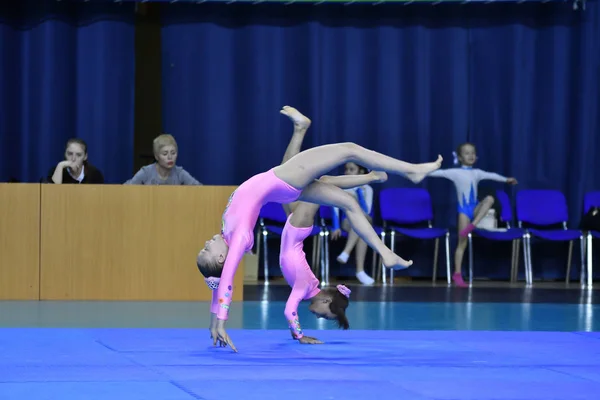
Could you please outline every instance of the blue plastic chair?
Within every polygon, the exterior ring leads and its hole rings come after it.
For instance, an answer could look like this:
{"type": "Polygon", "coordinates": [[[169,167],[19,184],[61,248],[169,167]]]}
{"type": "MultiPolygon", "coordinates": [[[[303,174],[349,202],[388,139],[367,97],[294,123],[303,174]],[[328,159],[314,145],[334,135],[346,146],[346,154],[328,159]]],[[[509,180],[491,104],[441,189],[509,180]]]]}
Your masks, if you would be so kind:
{"type": "MultiPolygon", "coordinates": [[[[555,190],[522,190],[517,193],[516,202],[516,210],[519,227],[523,228],[523,223],[538,227],[538,228],[527,227],[523,244],[526,249],[526,279],[529,286],[533,282],[531,256],[531,237],[550,241],[569,242],[568,261],[565,282],[569,283],[572,257],[573,241],[579,239],[581,246],[581,258],[582,272],[585,258],[585,243],[582,231],[567,228],[568,214],[567,202],[562,192],[555,190]],[[563,229],[547,229],[550,225],[562,224],[563,229]]],[[[583,285],[583,272],[581,280],[583,285]]]]}
{"type": "MultiPolygon", "coordinates": [[[[329,243],[328,238],[333,231],[332,221],[333,219],[333,211],[331,206],[321,206],[319,211],[320,223],[325,236],[323,240],[323,255],[322,259],[324,262],[322,266],[321,277],[327,286],[329,283],[330,272],[329,243]]],[[[373,276],[376,272],[376,266],[378,263],[378,254],[373,250],[372,263],[373,276]]],[[[385,239],[385,233],[383,228],[374,225],[373,227],[376,233],[381,237],[383,242],[385,239]]],[[[341,237],[346,237],[348,236],[347,232],[342,230],[341,237]]]]}
{"type": "MultiPolygon", "coordinates": [[[[500,223],[506,226],[505,230],[492,231],[492,230],[475,229],[468,237],[469,249],[469,280],[472,284],[473,276],[473,236],[484,238],[493,241],[512,241],[512,247],[511,268],[510,281],[514,283],[517,279],[519,260],[519,249],[521,241],[525,239],[525,229],[512,227],[513,219],[512,205],[509,196],[502,190],[496,190],[496,197],[501,206],[500,223]]],[[[524,259],[526,264],[525,268],[527,271],[527,259],[525,246],[523,246],[524,259]]]]}
{"type": "MultiPolygon", "coordinates": [[[[284,226],[287,220],[287,216],[281,204],[271,202],[264,205],[260,210],[258,223],[259,229],[257,230],[256,237],[257,249],[260,249],[261,239],[262,237],[263,250],[264,254],[263,258],[264,278],[267,284],[269,277],[268,248],[267,241],[270,236],[281,237],[284,226]]],[[[314,226],[310,236],[313,236],[313,246],[312,263],[313,269],[317,262],[321,246],[322,231],[319,227],[314,226]]]]}
{"type": "MultiPolygon", "coordinates": [[[[600,232],[596,231],[590,231],[585,233],[586,239],[586,251],[587,255],[586,268],[586,282],[587,286],[591,288],[593,284],[593,250],[592,243],[594,238],[599,239],[600,237],[600,232]]],[[[584,196],[584,215],[593,207],[600,207],[600,191],[595,191],[589,192],[584,196]]]]}
{"type": "MultiPolygon", "coordinates": [[[[448,229],[433,227],[433,209],[430,195],[427,190],[419,188],[391,188],[380,191],[380,208],[385,230],[389,229],[390,233],[391,251],[395,250],[395,236],[398,234],[415,239],[429,240],[435,239],[432,281],[435,282],[437,278],[437,269],[440,238],[445,238],[447,283],[451,284],[450,254],[449,233],[448,229]],[[409,227],[409,225],[415,225],[420,223],[427,224],[427,227],[409,227]]],[[[390,280],[393,284],[394,271],[390,270],[390,280]]],[[[383,282],[386,283],[385,267],[383,269],[383,282]]]]}

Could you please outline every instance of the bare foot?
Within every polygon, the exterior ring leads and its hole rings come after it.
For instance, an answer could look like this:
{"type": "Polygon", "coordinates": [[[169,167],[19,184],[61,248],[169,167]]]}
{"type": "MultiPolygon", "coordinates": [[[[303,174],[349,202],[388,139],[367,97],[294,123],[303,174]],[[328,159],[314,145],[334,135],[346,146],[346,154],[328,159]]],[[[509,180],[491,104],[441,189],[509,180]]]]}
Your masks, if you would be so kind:
{"type": "Polygon", "coordinates": [[[443,158],[441,155],[438,155],[438,159],[434,162],[418,164],[415,165],[415,172],[406,174],[408,179],[410,179],[414,183],[419,183],[430,173],[440,168],[442,164],[443,158]]]}
{"type": "Polygon", "coordinates": [[[311,120],[305,116],[293,107],[289,106],[284,106],[280,111],[281,114],[285,115],[292,120],[296,128],[304,129],[308,129],[311,124],[311,120]]]}
{"type": "Polygon", "coordinates": [[[389,256],[383,257],[383,263],[386,268],[391,268],[395,270],[400,270],[405,269],[409,267],[413,264],[413,260],[406,261],[396,254],[390,251],[391,254],[389,256]]]}
{"type": "Polygon", "coordinates": [[[387,181],[388,177],[387,173],[382,171],[371,171],[370,173],[373,179],[372,183],[382,183],[387,181]]]}

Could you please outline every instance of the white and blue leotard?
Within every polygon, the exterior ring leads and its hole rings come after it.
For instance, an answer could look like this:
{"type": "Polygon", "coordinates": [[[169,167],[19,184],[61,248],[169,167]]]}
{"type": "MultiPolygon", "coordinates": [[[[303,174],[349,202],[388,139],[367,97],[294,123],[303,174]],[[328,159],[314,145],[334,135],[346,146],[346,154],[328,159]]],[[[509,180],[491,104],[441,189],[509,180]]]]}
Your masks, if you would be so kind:
{"type": "Polygon", "coordinates": [[[436,170],[427,176],[445,178],[453,182],[457,191],[458,203],[458,212],[464,214],[472,220],[474,217],[474,212],[478,202],[477,191],[478,183],[483,180],[491,180],[501,182],[506,182],[508,178],[496,173],[488,172],[470,167],[461,166],[463,167],[443,170],[436,170]]]}
{"type": "MultiPolygon", "coordinates": [[[[369,185],[364,185],[362,186],[350,189],[346,189],[345,191],[355,196],[364,213],[370,216],[372,212],[373,198],[373,188],[369,185]]],[[[333,230],[341,229],[341,223],[346,217],[344,213],[340,213],[340,209],[336,207],[332,207],[332,220],[333,230]]]]}

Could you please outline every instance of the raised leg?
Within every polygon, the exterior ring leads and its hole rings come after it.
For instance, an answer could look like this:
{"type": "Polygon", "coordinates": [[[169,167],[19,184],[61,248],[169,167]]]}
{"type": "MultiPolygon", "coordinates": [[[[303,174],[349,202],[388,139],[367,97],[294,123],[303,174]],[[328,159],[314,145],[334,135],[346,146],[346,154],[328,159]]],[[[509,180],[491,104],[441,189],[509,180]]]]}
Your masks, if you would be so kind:
{"type": "Polygon", "coordinates": [[[440,168],[442,160],[440,155],[436,161],[422,164],[411,164],[362,147],[353,143],[341,143],[321,146],[306,150],[298,154],[282,165],[275,167],[274,172],[278,177],[296,188],[303,189],[311,183],[335,168],[348,162],[355,162],[375,171],[382,171],[403,176],[416,183],[420,182],[427,174],[440,168]]]}
{"type": "Polygon", "coordinates": [[[459,237],[467,237],[476,227],[479,223],[485,216],[494,204],[494,199],[492,196],[488,196],[475,207],[474,214],[473,220],[459,230],[459,237]]]}
{"type": "MultiPolygon", "coordinates": [[[[288,117],[293,122],[294,128],[293,134],[284,154],[281,164],[284,164],[296,155],[300,153],[305,135],[311,124],[311,120],[292,107],[286,106],[281,109],[280,113],[288,117]]],[[[297,202],[282,205],[287,216],[292,213],[297,206],[297,202]]]]}
{"type": "Polygon", "coordinates": [[[381,240],[365,216],[362,210],[354,197],[335,186],[321,182],[315,181],[303,190],[300,200],[306,202],[336,207],[343,209],[346,213],[348,219],[352,227],[362,239],[382,257],[383,263],[386,267],[397,269],[403,269],[412,265],[412,261],[406,261],[387,248],[381,240]]]}

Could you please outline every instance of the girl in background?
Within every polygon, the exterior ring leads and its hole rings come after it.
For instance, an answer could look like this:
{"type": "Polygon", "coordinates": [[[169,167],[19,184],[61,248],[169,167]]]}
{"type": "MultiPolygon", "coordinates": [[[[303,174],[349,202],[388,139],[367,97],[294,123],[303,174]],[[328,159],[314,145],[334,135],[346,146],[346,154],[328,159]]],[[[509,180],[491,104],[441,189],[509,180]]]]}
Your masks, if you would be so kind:
{"type": "Polygon", "coordinates": [[[494,204],[494,198],[489,195],[479,201],[477,190],[479,181],[490,180],[516,185],[518,181],[513,177],[508,178],[501,175],[473,168],[477,160],[476,149],[474,145],[468,142],[460,145],[454,154],[454,164],[460,167],[434,171],[427,176],[446,178],[454,183],[458,198],[458,228],[459,236],[457,248],[455,252],[455,268],[452,279],[457,287],[468,287],[462,277],[462,262],[467,243],[467,237],[473,230],[494,204]]]}
{"type": "MultiPolygon", "coordinates": [[[[341,224],[340,221],[340,212],[339,208],[333,208],[333,231],[331,235],[331,240],[337,240],[341,235],[342,230],[348,232],[346,244],[341,254],[337,257],[337,261],[341,264],[346,264],[352,251],[355,249],[356,274],[357,279],[364,285],[372,285],[375,280],[364,271],[365,262],[367,251],[367,243],[362,239],[358,235],[351,227],[344,213],[341,213],[341,224]]],[[[355,197],[369,222],[372,223],[373,189],[369,184],[364,184],[357,187],[345,190],[355,197]]],[[[350,176],[355,176],[369,173],[367,169],[353,162],[345,163],[345,175],[350,176]]]]}

